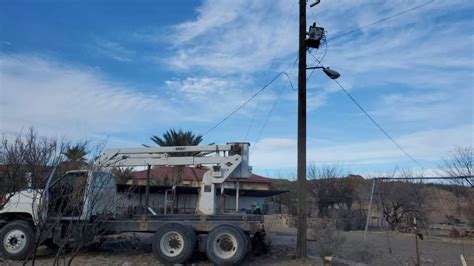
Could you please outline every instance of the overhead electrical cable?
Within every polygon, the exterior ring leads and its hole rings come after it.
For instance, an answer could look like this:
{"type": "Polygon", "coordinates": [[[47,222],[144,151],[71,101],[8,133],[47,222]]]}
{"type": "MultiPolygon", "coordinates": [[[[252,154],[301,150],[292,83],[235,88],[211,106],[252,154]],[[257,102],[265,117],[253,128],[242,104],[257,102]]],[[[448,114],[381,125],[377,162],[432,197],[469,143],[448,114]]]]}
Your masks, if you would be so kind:
{"type": "MultiPolygon", "coordinates": [[[[349,31],[335,36],[329,39],[328,41],[332,41],[334,40],[353,33],[373,26],[386,21],[402,15],[410,12],[433,3],[436,1],[432,0],[432,1],[419,5],[384,18],[376,21],[355,29],[349,31]]],[[[284,70],[278,74],[268,83],[240,106],[230,113],[223,119],[216,124],[204,133],[203,136],[208,134],[214,130],[218,127],[224,122],[236,113],[251,101],[262,92],[282,74],[286,75],[290,79],[288,75],[284,70]]],[[[290,86],[295,90],[296,90],[293,85],[290,80],[290,86]]],[[[324,60],[325,52],[320,61],[322,62],[324,60]]],[[[298,60],[298,58],[295,59],[298,60]]]]}
{"type": "MultiPolygon", "coordinates": [[[[286,20],[285,27],[284,25],[283,30],[279,38],[271,64],[266,76],[264,84],[266,84],[269,78],[277,57],[277,55],[280,49],[281,41],[287,30],[290,19],[293,12],[296,1],[293,1],[293,4],[286,20]]],[[[244,140],[247,140],[248,136],[249,135],[255,119],[255,116],[258,110],[261,100],[263,94],[260,94],[259,98],[258,99],[248,128],[245,136],[244,140]]]]}
{"type": "Polygon", "coordinates": [[[290,84],[292,88],[294,88],[292,82],[291,84],[290,76],[284,71],[283,71],[279,73],[271,80],[264,86],[260,89],[244,102],[236,108],[226,116],[217,123],[201,135],[204,136],[208,134],[214,130],[227,120],[234,115],[257,96],[261,93],[270,85],[282,75],[284,75],[290,80],[290,84]]]}
{"type": "MultiPolygon", "coordinates": [[[[365,25],[348,31],[337,35],[326,40],[324,40],[325,48],[325,52],[326,54],[328,48],[327,42],[333,41],[340,38],[362,30],[376,25],[378,24],[392,19],[408,13],[413,11],[431,4],[435,2],[435,0],[432,0],[428,2],[420,5],[418,5],[413,7],[402,11],[381,19],[365,25]]],[[[324,55],[320,60],[321,62],[324,60],[325,54],[324,55]]],[[[314,69],[309,76],[310,78],[314,72],[314,69]]]]}
{"type": "Polygon", "coordinates": [[[328,41],[332,41],[334,40],[353,33],[375,25],[386,21],[405,14],[410,12],[428,5],[433,3],[436,1],[434,0],[431,1],[414,7],[413,7],[392,15],[373,22],[363,26],[354,29],[344,33],[339,34],[333,37],[328,39],[328,41]]]}
{"type": "Polygon", "coordinates": [[[422,169],[424,169],[424,167],[412,156],[386,131],[358,102],[338,81],[334,79],[334,81],[349,98],[368,118],[392,143],[400,150],[412,161],[422,169]]]}
{"type": "MultiPolygon", "coordinates": [[[[262,126],[263,127],[261,127],[252,147],[253,150],[255,150],[258,142],[272,114],[276,105],[276,104],[281,96],[284,88],[286,84],[286,82],[282,84],[278,92],[278,94],[273,103],[268,113],[262,126]]],[[[290,71],[290,75],[291,74],[295,67],[297,63],[297,61],[296,59],[290,71]]],[[[289,82],[290,82],[291,85],[291,80],[287,77],[289,82]]]]}

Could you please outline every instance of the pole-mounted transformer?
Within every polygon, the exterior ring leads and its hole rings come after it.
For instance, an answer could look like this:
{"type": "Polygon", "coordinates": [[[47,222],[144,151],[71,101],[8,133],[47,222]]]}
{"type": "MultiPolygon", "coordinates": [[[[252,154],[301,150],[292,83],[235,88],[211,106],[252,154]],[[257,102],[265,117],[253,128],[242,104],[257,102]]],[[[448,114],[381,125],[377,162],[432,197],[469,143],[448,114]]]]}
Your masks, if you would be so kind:
{"type": "Polygon", "coordinates": [[[318,49],[320,45],[321,40],[325,37],[324,34],[324,28],[321,27],[317,27],[315,21],[309,28],[308,37],[306,40],[306,46],[311,48],[315,48],[318,49]]]}

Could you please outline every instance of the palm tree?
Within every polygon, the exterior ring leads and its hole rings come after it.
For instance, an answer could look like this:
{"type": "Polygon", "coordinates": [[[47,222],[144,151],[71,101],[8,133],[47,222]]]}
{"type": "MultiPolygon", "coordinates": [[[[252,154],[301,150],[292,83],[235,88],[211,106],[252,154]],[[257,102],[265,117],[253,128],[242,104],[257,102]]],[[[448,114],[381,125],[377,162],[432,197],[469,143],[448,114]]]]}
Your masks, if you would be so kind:
{"type": "Polygon", "coordinates": [[[116,182],[116,184],[127,184],[128,181],[132,178],[133,178],[133,167],[119,168],[121,167],[115,167],[113,168],[112,169],[112,173],[115,178],[116,182]]]}
{"type": "MultiPolygon", "coordinates": [[[[200,144],[203,139],[202,135],[196,135],[191,131],[187,131],[171,129],[164,133],[162,137],[154,136],[151,137],[151,140],[160,146],[195,146],[200,144]]],[[[173,169],[173,177],[171,177],[169,181],[174,185],[178,185],[182,180],[182,175],[184,168],[183,166],[179,166],[173,169]]],[[[170,153],[170,156],[177,156],[175,157],[184,156],[195,156],[201,154],[198,152],[185,152],[183,153],[170,153]]]]}
{"type": "MultiPolygon", "coordinates": [[[[156,136],[151,136],[151,140],[160,146],[194,146],[198,145],[202,142],[203,138],[201,135],[196,135],[191,131],[187,131],[171,129],[164,133],[162,137],[156,136]]],[[[196,155],[196,153],[178,153],[169,155],[173,156],[189,156],[196,155]]]]}
{"type": "Polygon", "coordinates": [[[199,145],[203,139],[201,135],[196,135],[191,131],[187,131],[171,129],[164,133],[162,137],[154,136],[150,139],[160,146],[192,146],[199,145]]]}
{"type": "Polygon", "coordinates": [[[83,142],[73,145],[69,144],[66,148],[64,152],[61,153],[67,158],[63,164],[66,168],[70,170],[75,169],[79,169],[87,165],[88,165],[86,157],[88,153],[87,148],[87,142],[83,142]]]}

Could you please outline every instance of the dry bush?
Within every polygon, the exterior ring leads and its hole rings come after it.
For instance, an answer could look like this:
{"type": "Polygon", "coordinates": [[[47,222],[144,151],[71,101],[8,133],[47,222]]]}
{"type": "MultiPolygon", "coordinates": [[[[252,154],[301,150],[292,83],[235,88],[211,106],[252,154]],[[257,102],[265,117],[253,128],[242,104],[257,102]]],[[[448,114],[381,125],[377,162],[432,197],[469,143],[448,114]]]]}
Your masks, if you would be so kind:
{"type": "Polygon", "coordinates": [[[310,233],[312,237],[315,241],[316,248],[322,259],[323,257],[335,255],[342,245],[346,239],[341,235],[341,232],[337,230],[335,222],[328,218],[324,218],[319,220],[310,226],[310,233]]]}
{"type": "Polygon", "coordinates": [[[366,222],[367,218],[367,214],[365,210],[357,209],[358,210],[350,209],[341,209],[335,214],[337,218],[336,228],[339,229],[346,231],[357,230],[363,230],[365,227],[366,222]]]}
{"type": "Polygon", "coordinates": [[[18,192],[26,189],[34,191],[34,195],[32,203],[33,216],[37,217],[34,229],[35,236],[33,247],[25,263],[29,260],[34,266],[38,247],[44,244],[55,248],[53,265],[66,264],[70,265],[79,251],[93,241],[95,237],[103,235],[100,225],[101,220],[109,218],[114,204],[113,199],[104,193],[99,193],[107,188],[111,191],[116,188],[111,175],[94,178],[90,185],[86,185],[86,178],[72,178],[68,181],[64,173],[69,170],[82,169],[99,173],[103,170],[101,166],[92,163],[97,156],[101,154],[103,142],[89,148],[86,141],[74,145],[69,142],[40,136],[33,128],[26,133],[20,133],[12,137],[2,136],[0,143],[0,209],[18,192]],[[53,244],[52,237],[52,232],[61,227],[61,235],[53,244]],[[79,219],[66,219],[70,216],[79,217],[90,216],[86,223],[79,219]],[[100,213],[93,210],[104,209],[100,213]],[[88,198],[88,205],[83,201],[88,198]]]}
{"type": "Polygon", "coordinates": [[[296,193],[297,186],[297,182],[283,179],[276,179],[271,185],[271,189],[280,190],[285,190],[289,192],[281,194],[272,197],[272,201],[277,205],[279,210],[278,213],[286,213],[291,216],[296,217],[297,213],[297,191],[296,193]]]}

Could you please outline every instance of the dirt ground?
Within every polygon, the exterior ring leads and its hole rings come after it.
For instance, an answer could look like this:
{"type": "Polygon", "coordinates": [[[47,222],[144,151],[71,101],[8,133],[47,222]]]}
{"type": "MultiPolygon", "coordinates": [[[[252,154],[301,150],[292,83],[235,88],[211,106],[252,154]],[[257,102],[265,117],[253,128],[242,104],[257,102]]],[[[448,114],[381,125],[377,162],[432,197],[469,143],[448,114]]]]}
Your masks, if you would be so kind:
{"type": "MultiPolygon", "coordinates": [[[[414,265],[415,259],[415,241],[413,234],[397,233],[389,232],[388,237],[392,251],[390,255],[387,238],[384,232],[369,232],[366,249],[363,240],[363,232],[359,231],[341,232],[346,240],[341,248],[336,253],[337,257],[357,262],[362,262],[371,265],[414,265]]],[[[152,253],[151,248],[151,234],[126,234],[128,235],[112,236],[107,239],[99,249],[81,251],[74,259],[72,265],[157,265],[158,261],[152,253]]],[[[313,241],[308,241],[308,255],[312,258],[302,261],[294,259],[296,240],[295,230],[290,229],[271,232],[272,248],[268,255],[256,256],[250,254],[244,261],[244,265],[324,265],[319,257],[313,241]]],[[[469,265],[474,265],[474,239],[467,239],[463,241],[438,237],[433,237],[419,241],[422,265],[461,265],[459,254],[464,253],[469,265]]],[[[54,259],[54,253],[43,247],[39,251],[36,265],[51,265],[54,259]]],[[[196,252],[189,264],[202,265],[211,265],[207,260],[205,254],[196,252]]],[[[19,263],[0,260],[1,265],[22,265],[19,263]]]]}
{"type": "MultiPolygon", "coordinates": [[[[335,252],[337,257],[355,262],[364,263],[371,265],[414,265],[416,260],[416,254],[415,239],[413,234],[394,232],[368,232],[367,237],[367,242],[365,245],[363,239],[364,231],[353,231],[349,232],[340,232],[346,240],[340,249],[335,252]]],[[[444,237],[428,237],[424,236],[424,240],[419,240],[420,260],[422,265],[461,265],[460,255],[463,253],[468,265],[474,265],[474,239],[466,239],[460,240],[444,237]]],[[[296,242],[295,232],[291,229],[284,232],[273,232],[273,249],[277,251],[282,248],[294,246],[296,242]]],[[[308,255],[312,257],[319,257],[319,255],[314,241],[308,241],[308,255]]]]}

